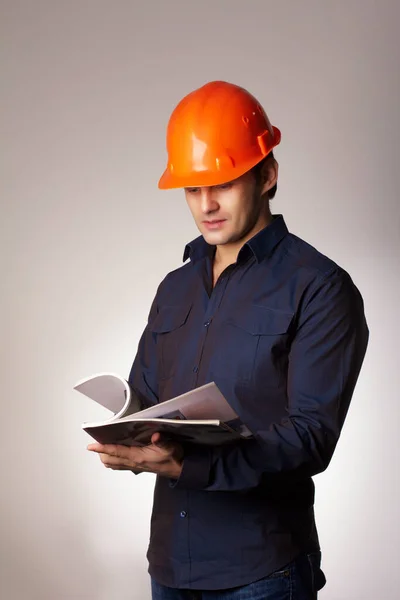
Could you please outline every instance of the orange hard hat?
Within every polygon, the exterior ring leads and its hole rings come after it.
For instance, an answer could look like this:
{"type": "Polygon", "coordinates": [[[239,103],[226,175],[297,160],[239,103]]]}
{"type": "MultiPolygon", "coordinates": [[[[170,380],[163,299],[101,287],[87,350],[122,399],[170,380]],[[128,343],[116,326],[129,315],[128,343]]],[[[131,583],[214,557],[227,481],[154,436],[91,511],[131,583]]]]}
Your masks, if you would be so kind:
{"type": "Polygon", "coordinates": [[[206,84],[190,93],[180,101],[171,115],[167,129],[167,141],[168,163],[165,171],[159,180],[158,187],[162,189],[219,185],[233,180],[247,172],[271,152],[274,147],[280,143],[281,133],[276,127],[272,126],[264,110],[256,98],[243,88],[225,81],[215,81],[206,84]]]}

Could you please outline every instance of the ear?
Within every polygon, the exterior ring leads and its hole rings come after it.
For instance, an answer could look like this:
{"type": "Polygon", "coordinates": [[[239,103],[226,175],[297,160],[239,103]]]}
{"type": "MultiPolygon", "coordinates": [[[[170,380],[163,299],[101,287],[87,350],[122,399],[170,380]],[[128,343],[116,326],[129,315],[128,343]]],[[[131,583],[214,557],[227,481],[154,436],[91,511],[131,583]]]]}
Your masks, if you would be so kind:
{"type": "Polygon", "coordinates": [[[261,179],[262,187],[261,195],[265,194],[277,184],[278,176],[279,166],[275,158],[270,158],[265,161],[262,167],[261,175],[261,179]]]}

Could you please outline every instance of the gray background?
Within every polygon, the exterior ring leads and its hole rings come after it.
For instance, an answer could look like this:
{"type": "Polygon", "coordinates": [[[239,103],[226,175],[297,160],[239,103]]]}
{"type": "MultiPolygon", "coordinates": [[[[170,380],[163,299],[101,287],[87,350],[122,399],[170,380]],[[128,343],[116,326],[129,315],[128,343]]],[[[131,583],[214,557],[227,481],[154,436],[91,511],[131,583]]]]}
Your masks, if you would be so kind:
{"type": "Polygon", "coordinates": [[[81,422],[103,417],[101,409],[71,390],[76,380],[96,371],[113,370],[127,376],[156,286],[166,272],[180,265],[184,244],[197,234],[181,191],[160,192],[156,185],[165,165],[165,129],[171,110],[182,96],[209,80],[224,79],[245,86],[261,100],[273,123],[282,129],[282,143],[276,154],[280,164],[280,184],[272,211],[284,214],[289,228],[348,269],[364,295],[371,336],[370,347],[344,431],[329,471],[317,477],[316,509],[328,582],[322,600],[396,600],[399,587],[398,550],[399,521],[398,442],[399,239],[400,217],[397,186],[399,170],[399,4],[398,0],[276,1],[91,1],[11,0],[0,2],[1,118],[0,200],[1,204],[1,371],[0,598],[6,600],[144,600],[150,597],[145,556],[154,479],[151,475],[135,476],[104,470],[96,457],[86,452],[87,437],[80,430],[81,422]]]}

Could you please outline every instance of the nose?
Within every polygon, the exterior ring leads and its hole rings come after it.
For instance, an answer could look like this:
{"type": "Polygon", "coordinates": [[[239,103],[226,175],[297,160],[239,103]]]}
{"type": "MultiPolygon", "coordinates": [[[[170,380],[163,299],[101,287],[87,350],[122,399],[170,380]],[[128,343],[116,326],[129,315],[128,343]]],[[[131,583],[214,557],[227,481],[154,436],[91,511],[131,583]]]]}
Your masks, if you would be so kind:
{"type": "Polygon", "coordinates": [[[207,214],[218,210],[219,206],[218,202],[216,201],[215,197],[212,193],[212,189],[208,187],[201,188],[201,200],[200,198],[201,209],[204,214],[207,214]]]}

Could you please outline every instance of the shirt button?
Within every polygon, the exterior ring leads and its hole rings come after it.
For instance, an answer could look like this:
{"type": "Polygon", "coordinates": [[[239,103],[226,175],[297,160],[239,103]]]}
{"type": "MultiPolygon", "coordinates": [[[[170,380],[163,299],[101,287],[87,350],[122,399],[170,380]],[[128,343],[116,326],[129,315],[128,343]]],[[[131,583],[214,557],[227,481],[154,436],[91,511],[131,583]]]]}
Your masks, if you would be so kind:
{"type": "Polygon", "coordinates": [[[185,511],[181,511],[181,512],[180,514],[181,518],[185,518],[187,516],[187,512],[185,511]]]}
{"type": "Polygon", "coordinates": [[[210,325],[210,321],[208,321],[204,323],[204,326],[207,327],[210,325]]]}
{"type": "Polygon", "coordinates": [[[200,370],[199,369],[198,366],[194,366],[196,367],[193,367],[193,372],[196,373],[200,370]]]}

